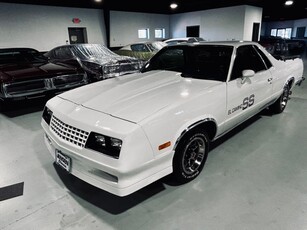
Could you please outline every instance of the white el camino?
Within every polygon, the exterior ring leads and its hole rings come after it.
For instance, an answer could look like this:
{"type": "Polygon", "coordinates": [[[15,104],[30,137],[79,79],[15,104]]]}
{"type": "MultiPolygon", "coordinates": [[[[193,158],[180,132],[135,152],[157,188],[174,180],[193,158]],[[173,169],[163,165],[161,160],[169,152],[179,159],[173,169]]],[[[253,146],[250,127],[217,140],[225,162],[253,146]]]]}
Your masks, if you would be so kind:
{"type": "Polygon", "coordinates": [[[144,67],[140,73],[117,77],[84,86],[58,95],[47,102],[43,112],[41,124],[45,132],[45,142],[56,163],[73,175],[93,185],[118,196],[126,196],[169,174],[180,183],[189,182],[198,176],[204,166],[209,149],[209,144],[263,109],[268,108],[274,113],[281,113],[285,108],[292,88],[303,80],[303,64],[300,58],[283,61],[277,60],[256,42],[221,42],[209,43],[199,43],[168,46],[159,51],[144,67]]]}

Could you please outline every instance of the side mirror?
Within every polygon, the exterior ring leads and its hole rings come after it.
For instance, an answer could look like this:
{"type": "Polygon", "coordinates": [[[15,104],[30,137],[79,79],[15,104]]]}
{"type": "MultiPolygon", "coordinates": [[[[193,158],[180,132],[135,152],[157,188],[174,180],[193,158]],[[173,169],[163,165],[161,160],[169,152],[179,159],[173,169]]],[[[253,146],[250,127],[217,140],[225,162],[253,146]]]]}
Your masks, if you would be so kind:
{"type": "Polygon", "coordinates": [[[145,62],[143,66],[140,70],[141,73],[145,71],[146,70],[150,69],[150,61],[148,60],[146,61],[145,62]]]}
{"type": "Polygon", "coordinates": [[[247,70],[243,70],[242,73],[242,79],[253,77],[255,75],[255,71],[248,69],[247,70]]]}

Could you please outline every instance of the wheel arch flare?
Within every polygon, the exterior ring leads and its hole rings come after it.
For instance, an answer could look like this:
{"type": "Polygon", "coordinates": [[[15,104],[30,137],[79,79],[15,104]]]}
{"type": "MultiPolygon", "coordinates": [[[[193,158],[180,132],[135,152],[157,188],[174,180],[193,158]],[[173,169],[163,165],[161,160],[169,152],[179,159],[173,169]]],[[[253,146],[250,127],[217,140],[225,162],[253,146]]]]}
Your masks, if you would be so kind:
{"type": "Polygon", "coordinates": [[[173,150],[175,150],[179,143],[186,134],[190,131],[196,128],[199,128],[205,131],[206,131],[210,141],[212,141],[216,135],[217,131],[217,124],[214,118],[212,118],[208,117],[208,118],[203,119],[196,122],[190,125],[185,129],[183,130],[177,139],[173,148],[173,150]]]}

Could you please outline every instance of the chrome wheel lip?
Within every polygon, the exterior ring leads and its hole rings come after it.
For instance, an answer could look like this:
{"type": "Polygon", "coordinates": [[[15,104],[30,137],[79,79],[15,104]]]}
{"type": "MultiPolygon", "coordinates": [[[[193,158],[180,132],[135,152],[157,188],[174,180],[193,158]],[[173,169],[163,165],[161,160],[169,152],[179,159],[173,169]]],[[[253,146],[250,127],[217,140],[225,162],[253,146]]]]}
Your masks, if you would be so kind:
{"type": "Polygon", "coordinates": [[[205,140],[201,137],[195,137],[188,142],[184,149],[182,160],[182,168],[184,172],[188,175],[191,175],[198,171],[198,170],[202,164],[202,163],[205,158],[206,149],[206,145],[205,140]]]}
{"type": "Polygon", "coordinates": [[[289,97],[289,88],[287,87],[286,86],[282,95],[280,105],[282,110],[284,110],[287,104],[289,97]]]}

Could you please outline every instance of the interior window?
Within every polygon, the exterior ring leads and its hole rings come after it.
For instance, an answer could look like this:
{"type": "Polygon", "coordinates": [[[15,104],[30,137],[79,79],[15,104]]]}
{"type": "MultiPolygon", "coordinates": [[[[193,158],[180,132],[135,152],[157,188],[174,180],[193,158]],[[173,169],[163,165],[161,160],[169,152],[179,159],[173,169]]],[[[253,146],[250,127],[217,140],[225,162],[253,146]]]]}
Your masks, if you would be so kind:
{"type": "Polygon", "coordinates": [[[244,46],[240,46],[238,49],[237,47],[236,57],[233,68],[231,78],[231,80],[242,77],[242,71],[245,70],[249,69],[250,70],[254,70],[255,72],[256,73],[263,70],[266,70],[266,67],[264,63],[259,55],[253,47],[252,45],[248,45],[244,46]]]}

